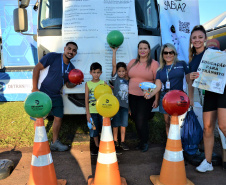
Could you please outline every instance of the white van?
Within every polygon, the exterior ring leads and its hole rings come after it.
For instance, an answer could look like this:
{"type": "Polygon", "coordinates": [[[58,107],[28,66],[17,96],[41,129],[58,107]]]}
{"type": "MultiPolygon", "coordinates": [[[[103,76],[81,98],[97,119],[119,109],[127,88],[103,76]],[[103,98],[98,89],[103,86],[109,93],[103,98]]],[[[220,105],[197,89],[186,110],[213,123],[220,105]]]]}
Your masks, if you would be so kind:
{"type": "MultiPolygon", "coordinates": [[[[37,32],[30,38],[37,40],[37,59],[36,63],[46,54],[50,52],[63,52],[63,46],[64,48],[62,29],[64,26],[62,24],[64,17],[63,6],[64,0],[40,0],[36,4],[32,1],[35,10],[37,10],[37,32]],[[46,24],[47,20],[49,24],[46,24]]],[[[159,17],[157,0],[135,0],[131,1],[114,1],[114,3],[132,3],[134,8],[129,10],[135,12],[134,20],[136,24],[137,34],[138,40],[135,45],[127,46],[133,52],[129,53],[122,53],[129,56],[126,56],[131,59],[136,57],[137,53],[137,45],[140,40],[147,40],[150,44],[152,57],[157,60],[159,56],[161,42],[159,17]]],[[[64,105],[64,114],[85,114],[84,87],[84,83],[70,90],[65,87],[65,94],[63,97],[64,105]]],[[[28,23],[31,17],[27,16],[27,12],[29,11],[29,7],[30,0],[22,0],[19,5],[19,7],[14,10],[14,27],[15,31],[25,34],[30,25],[28,23]]],[[[78,45],[78,53],[72,62],[76,68],[81,69],[85,75],[85,81],[89,80],[89,76],[85,74],[89,74],[89,64],[85,60],[82,65],[80,61],[86,55],[90,55],[84,52],[85,48],[75,40],[74,40],[78,45]]],[[[102,9],[106,15],[108,14],[110,8],[112,13],[121,13],[124,11],[122,7],[120,11],[107,1],[94,0],[90,1],[74,1],[80,3],[84,2],[86,6],[93,10],[93,6],[97,7],[102,3],[108,3],[108,9],[102,9]]],[[[97,60],[103,65],[103,71],[110,74],[111,66],[105,64],[111,62],[111,57],[105,58],[102,60],[97,60]]],[[[98,24],[102,21],[102,17],[98,16],[97,17],[98,12],[94,12],[92,16],[97,16],[95,20],[97,20],[92,24],[98,24]]],[[[110,48],[105,47],[105,49],[99,52],[104,54],[111,51],[110,48]]],[[[107,81],[110,80],[110,75],[102,75],[103,80],[107,81]]],[[[103,45],[107,45],[106,37],[104,40],[100,38],[103,45]]],[[[88,37],[84,42],[89,45],[90,41],[88,37]]],[[[126,63],[130,60],[116,59],[126,63]]],[[[118,22],[116,20],[114,27],[117,27],[118,22]]],[[[82,13],[78,15],[82,18],[82,13]]],[[[120,32],[120,26],[118,26],[119,30],[120,32]]],[[[120,48],[125,46],[122,45],[120,48]]],[[[117,54],[119,56],[118,51],[117,54]]]]}

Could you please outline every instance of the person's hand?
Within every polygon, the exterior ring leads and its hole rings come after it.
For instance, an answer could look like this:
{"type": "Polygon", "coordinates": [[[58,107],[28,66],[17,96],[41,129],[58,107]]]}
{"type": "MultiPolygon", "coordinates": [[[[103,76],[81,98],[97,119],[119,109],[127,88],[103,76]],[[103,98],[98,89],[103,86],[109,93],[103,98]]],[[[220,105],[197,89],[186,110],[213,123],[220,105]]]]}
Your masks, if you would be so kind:
{"type": "Polygon", "coordinates": [[[116,48],[110,47],[114,53],[115,52],[117,51],[119,47],[116,48]]]}
{"type": "Polygon", "coordinates": [[[92,129],[92,118],[89,119],[91,120],[87,121],[87,125],[89,129],[92,129]]]}
{"type": "Polygon", "coordinates": [[[193,80],[197,79],[199,77],[199,73],[197,72],[194,72],[190,73],[190,79],[193,80]]]}
{"type": "Polygon", "coordinates": [[[129,108],[128,113],[131,117],[131,110],[129,108]]]}
{"type": "Polygon", "coordinates": [[[76,83],[67,82],[66,84],[67,88],[73,88],[77,86],[78,85],[83,84],[81,83],[85,81],[83,80],[82,82],[78,83],[74,84],[76,83]]]}
{"type": "Polygon", "coordinates": [[[75,84],[75,86],[82,84],[84,81],[83,79],[82,82],[75,84]]]}
{"type": "Polygon", "coordinates": [[[37,88],[33,88],[31,92],[35,92],[40,90],[37,88]]]}
{"type": "Polygon", "coordinates": [[[153,103],[152,107],[155,108],[157,108],[159,105],[159,101],[157,100],[156,99],[153,103]]]}
{"type": "Polygon", "coordinates": [[[86,118],[87,118],[87,122],[91,122],[90,121],[91,116],[90,113],[87,113],[86,118]]]}
{"type": "Polygon", "coordinates": [[[192,106],[193,108],[194,104],[194,100],[190,99],[190,106],[192,106]]]}
{"type": "Polygon", "coordinates": [[[150,91],[147,90],[143,90],[145,100],[146,99],[151,99],[149,98],[153,97],[150,91]]]}

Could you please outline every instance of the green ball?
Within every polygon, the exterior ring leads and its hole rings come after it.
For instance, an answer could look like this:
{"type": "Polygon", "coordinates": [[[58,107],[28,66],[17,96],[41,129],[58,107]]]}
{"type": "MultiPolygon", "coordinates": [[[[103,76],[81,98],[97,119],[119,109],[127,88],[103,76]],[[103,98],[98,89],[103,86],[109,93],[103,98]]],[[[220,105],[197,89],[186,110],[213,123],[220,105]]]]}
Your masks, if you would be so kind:
{"type": "Polygon", "coordinates": [[[115,30],[111,31],[110,33],[108,33],[107,37],[107,41],[110,46],[110,47],[115,48],[119,47],[123,42],[124,41],[124,37],[122,33],[121,32],[117,30],[115,30]]]}
{"type": "Polygon", "coordinates": [[[46,116],[47,115],[48,115],[52,108],[52,102],[49,96],[45,93],[38,91],[36,92],[34,92],[27,96],[27,97],[24,103],[24,108],[28,115],[35,118],[41,118],[46,116]]]}

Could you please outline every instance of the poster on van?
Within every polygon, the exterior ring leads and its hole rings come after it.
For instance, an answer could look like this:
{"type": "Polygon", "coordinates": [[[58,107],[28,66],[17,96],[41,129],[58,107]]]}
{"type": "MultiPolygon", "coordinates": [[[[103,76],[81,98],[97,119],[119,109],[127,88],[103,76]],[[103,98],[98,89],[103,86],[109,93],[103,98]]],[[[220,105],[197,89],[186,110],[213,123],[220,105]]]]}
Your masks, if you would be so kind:
{"type": "Polygon", "coordinates": [[[189,40],[191,31],[195,25],[199,25],[199,7],[198,0],[179,0],[181,1],[174,0],[168,1],[170,0],[159,0],[160,8],[160,21],[162,36],[162,44],[169,43],[173,44],[175,47],[178,53],[178,59],[186,61],[188,64],[188,52],[189,40]]]}
{"type": "Polygon", "coordinates": [[[117,30],[121,32],[124,37],[124,41],[117,51],[117,57],[116,61],[128,63],[132,58],[136,58],[137,53],[138,35],[135,10],[135,5],[134,1],[102,1],[98,0],[76,1],[71,1],[63,0],[63,16],[62,33],[64,46],[68,41],[75,41],[78,45],[78,53],[74,60],[76,61],[75,64],[76,67],[84,72],[84,80],[86,81],[91,79],[91,75],[89,73],[89,69],[90,65],[94,62],[98,62],[102,65],[103,71],[101,78],[104,79],[110,79],[112,71],[112,51],[109,46],[106,39],[109,32],[113,30],[117,30]]]}

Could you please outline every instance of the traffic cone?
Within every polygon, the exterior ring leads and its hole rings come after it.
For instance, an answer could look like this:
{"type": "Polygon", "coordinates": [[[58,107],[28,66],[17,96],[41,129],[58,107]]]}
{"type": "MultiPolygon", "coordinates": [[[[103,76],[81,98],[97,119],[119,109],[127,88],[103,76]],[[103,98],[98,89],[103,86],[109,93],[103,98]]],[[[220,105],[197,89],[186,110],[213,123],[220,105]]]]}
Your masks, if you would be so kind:
{"type": "Polygon", "coordinates": [[[35,135],[34,139],[33,152],[31,164],[30,173],[28,184],[29,185],[66,185],[66,180],[62,179],[61,180],[57,180],[55,171],[48,141],[44,124],[43,118],[38,118],[35,122],[35,135]]]}
{"type": "Polygon", "coordinates": [[[121,177],[120,176],[119,168],[117,160],[115,147],[111,128],[110,118],[104,117],[103,120],[103,124],[100,141],[99,147],[99,151],[97,160],[95,176],[96,177],[88,179],[88,185],[127,185],[125,178],[121,177]]]}
{"type": "Polygon", "coordinates": [[[179,130],[178,116],[172,116],[171,119],[170,128],[167,141],[164,155],[161,170],[160,175],[151,175],[150,178],[151,182],[155,185],[194,185],[191,181],[186,178],[186,176],[184,160],[183,156],[181,139],[179,130]]]}

